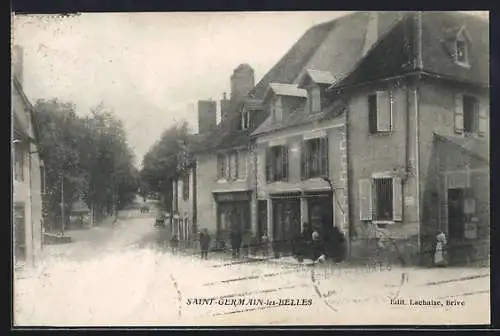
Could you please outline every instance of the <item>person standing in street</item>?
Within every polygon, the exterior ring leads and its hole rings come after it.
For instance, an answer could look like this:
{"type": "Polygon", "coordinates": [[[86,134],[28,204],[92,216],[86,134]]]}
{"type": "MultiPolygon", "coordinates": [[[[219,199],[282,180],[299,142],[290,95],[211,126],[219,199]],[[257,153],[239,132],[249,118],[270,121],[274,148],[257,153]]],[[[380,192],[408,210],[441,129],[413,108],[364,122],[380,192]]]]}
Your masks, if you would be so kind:
{"type": "Polygon", "coordinates": [[[200,234],[200,238],[201,258],[203,259],[208,259],[208,251],[211,239],[207,229],[205,228],[200,234]]]}
{"type": "Polygon", "coordinates": [[[445,250],[447,242],[447,241],[445,233],[441,231],[439,231],[436,237],[436,245],[434,257],[434,264],[437,266],[441,267],[446,266],[447,262],[446,263],[445,250]]]}
{"type": "Polygon", "coordinates": [[[232,254],[233,258],[239,258],[240,254],[240,250],[242,239],[240,230],[236,229],[233,229],[230,234],[231,245],[232,249],[232,254]]]}

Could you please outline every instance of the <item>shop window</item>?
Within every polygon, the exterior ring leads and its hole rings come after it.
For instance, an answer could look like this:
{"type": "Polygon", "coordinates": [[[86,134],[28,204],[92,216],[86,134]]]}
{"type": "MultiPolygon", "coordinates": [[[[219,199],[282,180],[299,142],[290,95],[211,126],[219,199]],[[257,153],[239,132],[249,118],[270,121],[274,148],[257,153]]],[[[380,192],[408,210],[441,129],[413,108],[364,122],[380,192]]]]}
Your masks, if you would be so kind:
{"type": "Polygon", "coordinates": [[[189,173],[183,176],[183,182],[182,180],[183,188],[183,200],[188,200],[190,196],[189,194],[189,190],[190,182],[189,173]]]}
{"type": "Polygon", "coordinates": [[[20,181],[24,181],[24,176],[25,156],[25,152],[23,148],[21,143],[15,143],[13,148],[14,152],[14,176],[15,180],[20,181]]]}
{"type": "Polygon", "coordinates": [[[266,152],[266,177],[268,182],[282,181],[286,181],[288,178],[288,150],[287,146],[273,146],[268,148],[266,152]]]}

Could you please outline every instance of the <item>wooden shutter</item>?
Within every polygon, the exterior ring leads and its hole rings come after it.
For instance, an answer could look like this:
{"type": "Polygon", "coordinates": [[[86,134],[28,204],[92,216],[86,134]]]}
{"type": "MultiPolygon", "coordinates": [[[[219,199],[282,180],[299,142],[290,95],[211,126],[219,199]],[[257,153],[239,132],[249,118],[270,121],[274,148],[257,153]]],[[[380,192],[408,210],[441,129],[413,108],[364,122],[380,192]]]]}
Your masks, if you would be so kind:
{"type": "Polygon", "coordinates": [[[487,106],[479,101],[478,100],[477,106],[479,110],[479,114],[478,135],[481,136],[485,136],[487,132],[488,124],[488,115],[487,106]]]}
{"type": "Polygon", "coordinates": [[[460,94],[455,94],[454,118],[454,128],[456,133],[461,134],[462,134],[464,130],[464,126],[463,105],[463,96],[460,94]]]}
{"type": "Polygon", "coordinates": [[[320,157],[321,163],[321,170],[322,174],[327,175],[329,175],[329,171],[328,154],[329,151],[328,146],[328,137],[322,137],[324,138],[320,138],[320,151],[321,159],[320,157]]]}
{"type": "Polygon", "coordinates": [[[360,210],[360,220],[367,221],[372,220],[373,205],[372,202],[372,181],[369,179],[359,179],[359,196],[360,200],[359,204],[360,210]]]}
{"type": "Polygon", "coordinates": [[[288,161],[288,147],[289,146],[285,145],[281,147],[282,161],[283,166],[282,168],[283,180],[286,181],[288,180],[288,166],[289,168],[288,161]]]}
{"type": "Polygon", "coordinates": [[[266,171],[266,180],[267,182],[271,182],[272,180],[272,155],[271,157],[272,151],[272,147],[268,147],[267,149],[266,147],[265,167],[266,171]]]}
{"type": "Polygon", "coordinates": [[[402,182],[400,177],[393,177],[392,185],[393,189],[393,220],[396,221],[402,221],[403,203],[402,186],[402,182]]]}
{"type": "Polygon", "coordinates": [[[389,132],[391,129],[391,101],[390,96],[388,91],[378,91],[377,94],[377,132],[389,132]]]}
{"type": "Polygon", "coordinates": [[[307,141],[303,141],[301,147],[301,179],[303,180],[307,179],[308,171],[308,150],[307,141]]]}

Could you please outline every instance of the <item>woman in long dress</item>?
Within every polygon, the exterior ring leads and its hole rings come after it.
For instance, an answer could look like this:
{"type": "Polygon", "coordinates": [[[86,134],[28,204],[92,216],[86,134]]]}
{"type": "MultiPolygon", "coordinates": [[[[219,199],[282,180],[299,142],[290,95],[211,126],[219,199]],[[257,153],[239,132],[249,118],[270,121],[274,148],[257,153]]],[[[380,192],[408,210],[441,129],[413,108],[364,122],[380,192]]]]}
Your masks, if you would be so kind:
{"type": "Polygon", "coordinates": [[[445,248],[447,243],[446,236],[441,230],[436,237],[437,242],[436,243],[436,248],[434,256],[434,264],[437,266],[444,266],[446,265],[445,252],[445,248]]]}

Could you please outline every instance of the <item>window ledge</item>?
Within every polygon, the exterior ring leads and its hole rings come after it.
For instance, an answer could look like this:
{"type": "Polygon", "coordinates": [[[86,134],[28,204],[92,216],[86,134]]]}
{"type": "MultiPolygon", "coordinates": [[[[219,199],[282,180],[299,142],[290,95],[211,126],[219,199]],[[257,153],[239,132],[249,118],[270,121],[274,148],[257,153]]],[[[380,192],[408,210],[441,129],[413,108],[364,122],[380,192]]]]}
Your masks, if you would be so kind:
{"type": "Polygon", "coordinates": [[[218,178],[217,183],[226,183],[229,181],[226,179],[219,179],[218,178]]]}
{"type": "Polygon", "coordinates": [[[373,220],[372,223],[378,225],[391,225],[396,223],[395,221],[389,220],[373,220]]]}
{"type": "Polygon", "coordinates": [[[369,135],[372,136],[388,136],[392,134],[393,132],[393,130],[389,131],[377,131],[373,133],[372,132],[368,132],[369,135]]]}
{"type": "Polygon", "coordinates": [[[462,67],[466,68],[470,68],[470,64],[467,62],[454,61],[456,62],[454,63],[462,67]]]}

